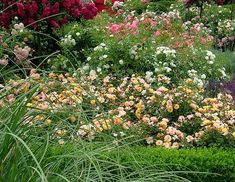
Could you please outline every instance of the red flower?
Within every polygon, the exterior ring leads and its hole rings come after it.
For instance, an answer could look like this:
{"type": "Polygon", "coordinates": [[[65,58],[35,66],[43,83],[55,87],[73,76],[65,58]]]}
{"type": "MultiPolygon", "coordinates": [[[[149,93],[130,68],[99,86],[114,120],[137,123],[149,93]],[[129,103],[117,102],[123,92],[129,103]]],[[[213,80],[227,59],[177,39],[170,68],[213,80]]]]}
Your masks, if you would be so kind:
{"type": "Polygon", "coordinates": [[[63,8],[64,7],[66,11],[70,11],[69,10],[71,6],[71,1],[69,0],[64,0],[62,4],[63,4],[63,8]]]}
{"type": "Polygon", "coordinates": [[[36,1],[32,1],[31,9],[30,9],[29,13],[31,17],[32,17],[37,14],[37,13],[39,9],[38,5],[36,1]]]}
{"type": "Polygon", "coordinates": [[[0,25],[6,28],[8,28],[10,20],[10,17],[8,13],[3,12],[0,17],[0,25]]]}
{"type": "Polygon", "coordinates": [[[61,24],[64,24],[68,22],[68,17],[71,17],[76,20],[84,16],[85,19],[92,19],[97,14],[98,10],[93,3],[86,3],[84,7],[82,7],[82,0],[61,0],[57,1],[51,0],[0,0],[1,4],[0,6],[4,9],[7,8],[4,13],[0,13],[0,25],[7,28],[15,16],[19,17],[19,21],[23,22],[26,25],[32,25],[34,29],[38,27],[41,21],[37,25],[37,21],[45,18],[44,23],[46,22],[53,27],[59,28],[61,24]],[[66,15],[61,16],[56,14],[65,13],[66,11],[66,15]],[[56,18],[57,22],[52,18],[56,18]]]}
{"type": "Polygon", "coordinates": [[[221,5],[223,5],[225,1],[226,0],[218,0],[218,4],[221,5]]]}
{"type": "Polygon", "coordinates": [[[32,25],[35,30],[36,28],[37,30],[38,26],[33,18],[29,18],[27,24],[31,25],[31,27],[32,25]]]}
{"type": "Polygon", "coordinates": [[[60,26],[55,20],[51,19],[47,21],[55,28],[60,28],[60,26]]]}
{"type": "Polygon", "coordinates": [[[42,14],[39,18],[40,19],[47,17],[51,14],[51,8],[49,6],[45,6],[47,7],[44,7],[42,14]]]}
{"type": "Polygon", "coordinates": [[[57,1],[51,8],[51,13],[54,14],[58,14],[59,12],[59,3],[57,1]]]}
{"type": "Polygon", "coordinates": [[[82,7],[82,1],[80,0],[75,0],[75,4],[79,7],[82,7]]]}
{"type": "Polygon", "coordinates": [[[49,1],[47,0],[42,0],[42,2],[43,6],[47,6],[49,3],[49,1]]]}
{"type": "Polygon", "coordinates": [[[25,8],[23,4],[24,3],[18,3],[20,2],[16,3],[18,16],[21,17],[25,17],[25,8]]]}
{"type": "Polygon", "coordinates": [[[97,15],[98,11],[98,10],[93,3],[86,3],[84,7],[82,9],[82,13],[85,19],[91,19],[95,16],[97,15]]]}
{"type": "Polygon", "coordinates": [[[68,21],[68,17],[66,16],[64,16],[60,21],[61,24],[66,24],[68,21]]]}
{"type": "Polygon", "coordinates": [[[75,8],[71,8],[71,14],[74,19],[77,19],[81,17],[82,13],[80,10],[81,9],[75,8]]]}

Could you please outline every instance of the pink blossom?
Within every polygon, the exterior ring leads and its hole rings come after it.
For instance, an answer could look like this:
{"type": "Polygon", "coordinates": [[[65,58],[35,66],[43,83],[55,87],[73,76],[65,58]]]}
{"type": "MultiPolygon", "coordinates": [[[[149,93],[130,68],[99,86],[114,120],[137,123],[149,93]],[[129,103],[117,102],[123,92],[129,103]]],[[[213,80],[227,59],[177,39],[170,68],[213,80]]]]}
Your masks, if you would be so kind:
{"type": "Polygon", "coordinates": [[[19,47],[20,46],[15,46],[14,51],[14,53],[18,61],[20,62],[27,59],[31,50],[32,49],[27,46],[23,48],[19,47]]]}
{"type": "Polygon", "coordinates": [[[154,36],[158,37],[158,35],[159,37],[161,33],[159,31],[155,31],[154,34],[154,36]]]}
{"type": "Polygon", "coordinates": [[[190,135],[189,134],[186,138],[187,142],[191,142],[194,141],[194,137],[190,135]]]}
{"type": "Polygon", "coordinates": [[[123,14],[123,10],[121,9],[120,8],[117,12],[118,16],[119,15],[123,14]]]}
{"type": "Polygon", "coordinates": [[[14,94],[9,94],[11,95],[7,95],[9,96],[7,97],[10,103],[14,102],[15,98],[14,99],[14,94]]]}
{"type": "Polygon", "coordinates": [[[0,59],[0,65],[4,66],[8,65],[8,60],[6,59],[0,59]]]}
{"type": "Polygon", "coordinates": [[[207,42],[208,41],[204,38],[201,38],[200,42],[203,44],[206,44],[207,42]]]}

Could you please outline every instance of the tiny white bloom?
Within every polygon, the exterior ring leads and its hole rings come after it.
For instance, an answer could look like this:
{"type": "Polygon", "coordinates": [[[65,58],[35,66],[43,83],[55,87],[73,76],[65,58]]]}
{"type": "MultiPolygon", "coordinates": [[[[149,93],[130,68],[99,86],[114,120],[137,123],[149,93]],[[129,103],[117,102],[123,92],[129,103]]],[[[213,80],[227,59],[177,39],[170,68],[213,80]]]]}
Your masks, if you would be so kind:
{"type": "Polygon", "coordinates": [[[120,60],[119,61],[120,66],[121,65],[125,64],[124,63],[122,59],[120,60]]]}

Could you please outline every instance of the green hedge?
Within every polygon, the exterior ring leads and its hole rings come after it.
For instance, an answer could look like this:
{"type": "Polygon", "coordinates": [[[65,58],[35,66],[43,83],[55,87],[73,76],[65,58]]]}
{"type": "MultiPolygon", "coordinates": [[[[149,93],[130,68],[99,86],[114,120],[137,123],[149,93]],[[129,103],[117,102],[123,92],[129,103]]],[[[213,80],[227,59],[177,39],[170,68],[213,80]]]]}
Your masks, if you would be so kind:
{"type": "MultiPolygon", "coordinates": [[[[202,182],[206,181],[217,182],[235,182],[235,167],[234,163],[235,159],[235,149],[223,150],[225,149],[209,148],[187,149],[178,149],[180,150],[151,147],[131,146],[126,146],[128,147],[107,148],[107,150],[102,150],[102,152],[95,154],[96,158],[102,161],[110,161],[110,164],[114,162],[127,167],[130,174],[141,169],[146,169],[146,172],[151,171],[151,172],[155,171],[157,173],[160,171],[166,171],[171,172],[176,175],[194,182],[202,182]]],[[[61,154],[65,152],[68,153],[69,149],[74,150],[74,147],[80,148],[78,147],[80,146],[67,145],[59,147],[54,147],[51,151],[51,155],[56,155],[61,154]]],[[[91,151],[94,150],[94,151],[100,148],[105,148],[104,145],[98,144],[87,143],[86,147],[91,151]]],[[[76,157],[83,156],[82,152],[78,152],[76,157]]],[[[163,179],[158,181],[164,181],[163,179]]],[[[62,168],[64,167],[60,166],[62,168]]]]}
{"type": "Polygon", "coordinates": [[[175,171],[176,174],[190,180],[194,182],[198,181],[229,182],[235,182],[235,150],[225,151],[221,149],[210,148],[196,149],[184,149],[176,150],[160,148],[154,148],[150,147],[146,148],[142,147],[130,147],[132,148],[117,150],[109,154],[113,157],[118,157],[122,160],[132,165],[134,157],[138,161],[140,165],[145,166],[159,166],[161,169],[169,171],[175,171]],[[186,172],[179,172],[184,171],[186,172]]]}

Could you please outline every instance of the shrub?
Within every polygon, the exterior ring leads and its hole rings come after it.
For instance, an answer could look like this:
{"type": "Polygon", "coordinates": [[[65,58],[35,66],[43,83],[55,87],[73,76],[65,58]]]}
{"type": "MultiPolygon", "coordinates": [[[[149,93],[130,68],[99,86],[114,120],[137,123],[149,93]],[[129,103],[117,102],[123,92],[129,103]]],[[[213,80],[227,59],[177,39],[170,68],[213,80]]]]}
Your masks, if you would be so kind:
{"type": "MultiPolygon", "coordinates": [[[[225,181],[223,182],[232,181],[235,179],[234,173],[235,169],[233,163],[235,158],[234,151],[226,151],[215,149],[196,149],[186,150],[188,149],[182,150],[170,150],[159,148],[148,148],[134,147],[132,150],[136,157],[140,162],[144,166],[151,166],[165,164],[165,169],[169,169],[173,171],[179,171],[178,175],[184,177],[189,180],[194,181],[225,181]],[[183,173],[185,174],[181,174],[182,171],[187,171],[183,173]],[[215,174],[208,174],[210,173],[217,173],[215,174]],[[199,173],[202,172],[202,174],[199,173]]],[[[123,160],[128,161],[130,165],[132,162],[131,157],[124,155],[129,153],[124,151],[120,151],[119,157],[123,160]]]]}
{"type": "Polygon", "coordinates": [[[105,133],[109,135],[109,140],[121,139],[126,135],[139,139],[150,145],[159,145],[168,148],[193,147],[196,146],[215,146],[232,147],[234,144],[235,131],[233,118],[235,117],[234,107],[234,103],[231,95],[225,94],[219,94],[213,98],[204,96],[204,91],[202,87],[194,83],[192,79],[181,80],[180,84],[171,86],[171,79],[163,75],[156,77],[150,74],[145,77],[132,75],[132,77],[125,77],[121,79],[110,75],[104,78],[99,78],[93,73],[89,76],[77,78],[68,74],[67,75],[50,73],[47,77],[43,77],[32,69],[30,78],[23,80],[10,80],[8,85],[3,89],[8,89],[8,96],[0,100],[1,107],[4,107],[22,94],[28,92],[35,84],[40,83],[37,94],[34,95],[31,102],[27,105],[33,116],[30,120],[29,124],[36,126],[39,130],[45,131],[50,130],[54,140],[63,140],[64,142],[75,141],[80,137],[86,140],[100,140],[100,134],[105,133]],[[218,140],[213,140],[213,138],[218,138],[218,140]]]}
{"type": "MultiPolygon", "coordinates": [[[[129,145],[126,145],[117,147],[113,150],[103,151],[101,156],[97,157],[103,161],[117,161],[124,166],[128,166],[127,173],[132,174],[133,171],[136,170],[136,165],[143,169],[143,172],[151,171],[156,173],[161,171],[167,171],[171,174],[175,174],[179,177],[175,177],[174,181],[186,181],[188,180],[196,182],[205,181],[213,181],[230,182],[234,181],[235,177],[234,172],[235,174],[234,159],[235,161],[234,149],[228,151],[218,148],[206,148],[190,149],[170,150],[162,148],[144,147],[129,145]],[[184,179],[180,179],[181,176],[184,179]]],[[[70,144],[60,147],[55,147],[51,148],[51,155],[57,154],[61,154],[69,148],[71,148],[70,144]]],[[[102,144],[96,143],[88,143],[87,146],[93,146],[94,150],[97,148],[102,148],[102,144]]],[[[163,181],[168,179],[163,177],[165,172],[162,172],[163,175],[159,175],[155,180],[163,181]]],[[[149,177],[151,180],[151,176],[149,173],[149,177]]],[[[136,175],[140,174],[137,171],[136,175]]]]}
{"type": "Polygon", "coordinates": [[[0,6],[1,9],[3,10],[0,15],[0,26],[8,28],[10,24],[14,17],[18,17],[20,21],[27,25],[31,25],[35,29],[37,29],[38,25],[43,26],[39,29],[47,29],[51,27],[58,28],[63,24],[67,23],[69,19],[77,20],[83,17],[86,19],[92,19],[96,15],[98,11],[96,7],[95,7],[93,3],[86,3],[84,7],[81,0],[71,1],[73,0],[63,0],[56,2],[51,1],[47,0],[34,0],[31,2],[18,1],[16,2],[14,1],[2,0],[0,6]],[[47,25],[44,28],[43,25],[47,25]]]}

